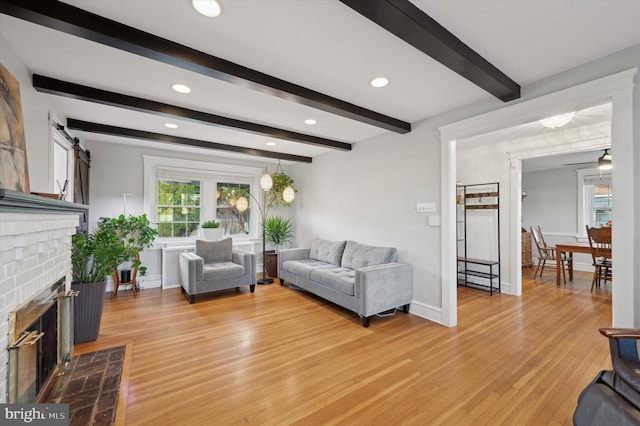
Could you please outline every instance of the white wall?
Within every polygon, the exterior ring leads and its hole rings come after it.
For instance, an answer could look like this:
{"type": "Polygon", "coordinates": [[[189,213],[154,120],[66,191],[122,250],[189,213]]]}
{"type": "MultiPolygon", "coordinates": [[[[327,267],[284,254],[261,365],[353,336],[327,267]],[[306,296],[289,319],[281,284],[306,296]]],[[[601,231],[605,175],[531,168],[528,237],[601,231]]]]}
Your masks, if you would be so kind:
{"type": "Polygon", "coordinates": [[[522,173],[522,187],[526,190],[527,196],[522,203],[522,226],[529,230],[530,226],[541,226],[544,232],[558,233],[570,235],[577,233],[578,196],[577,198],[578,185],[575,168],[560,168],[522,173]]]}
{"type": "Polygon", "coordinates": [[[416,213],[416,203],[435,202],[439,212],[439,144],[434,126],[427,123],[416,124],[411,133],[405,135],[389,134],[356,144],[351,152],[333,152],[315,158],[312,164],[298,165],[293,168],[298,188],[298,201],[295,206],[297,229],[297,245],[309,247],[314,237],[336,240],[349,239],[372,245],[393,246],[398,248],[399,260],[413,265],[414,285],[414,299],[427,306],[438,306],[440,302],[440,234],[439,227],[427,225],[428,214],[416,213]]]}

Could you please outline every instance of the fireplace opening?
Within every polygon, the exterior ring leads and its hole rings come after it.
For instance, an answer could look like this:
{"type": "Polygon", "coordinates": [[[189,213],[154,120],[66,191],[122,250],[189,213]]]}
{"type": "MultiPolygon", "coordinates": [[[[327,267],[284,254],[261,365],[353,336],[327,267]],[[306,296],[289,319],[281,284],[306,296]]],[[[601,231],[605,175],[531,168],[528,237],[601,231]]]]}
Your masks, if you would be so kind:
{"type": "Polygon", "coordinates": [[[8,387],[8,403],[32,403],[36,402],[46,395],[45,391],[50,383],[56,370],[64,370],[64,363],[70,359],[72,348],[72,334],[68,331],[72,329],[72,314],[68,292],[65,292],[65,279],[63,278],[41,292],[20,308],[10,313],[10,340],[8,348],[9,356],[8,387]]]}
{"type": "Polygon", "coordinates": [[[57,304],[54,304],[26,329],[24,343],[17,348],[18,378],[17,403],[34,402],[57,365],[57,304]]]}

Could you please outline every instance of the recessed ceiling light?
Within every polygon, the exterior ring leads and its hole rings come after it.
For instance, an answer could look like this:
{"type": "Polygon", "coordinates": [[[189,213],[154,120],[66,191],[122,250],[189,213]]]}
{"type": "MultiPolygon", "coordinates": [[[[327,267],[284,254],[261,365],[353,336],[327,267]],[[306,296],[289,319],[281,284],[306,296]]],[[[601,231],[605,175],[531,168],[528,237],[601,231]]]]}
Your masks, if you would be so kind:
{"type": "Polygon", "coordinates": [[[379,77],[375,78],[370,81],[370,86],[378,88],[383,87],[389,84],[389,80],[387,78],[383,77],[379,77]]]}
{"type": "Polygon", "coordinates": [[[178,128],[178,125],[177,125],[173,123],[165,123],[164,126],[168,128],[174,129],[178,128]]]}
{"type": "Polygon", "coordinates": [[[190,87],[187,86],[183,84],[182,84],[177,83],[172,85],[172,89],[177,92],[182,93],[190,93],[191,91],[190,87]]]}
{"type": "Polygon", "coordinates": [[[276,142],[270,141],[271,142],[267,142],[266,145],[271,146],[276,146],[277,144],[276,142]]]}
{"type": "Polygon", "coordinates": [[[304,123],[308,125],[313,125],[317,124],[317,120],[313,119],[309,118],[311,119],[306,119],[305,118],[304,123]]]}
{"type": "Polygon", "coordinates": [[[190,0],[192,5],[197,12],[206,17],[216,17],[220,15],[222,10],[221,5],[218,0],[190,0]]]}

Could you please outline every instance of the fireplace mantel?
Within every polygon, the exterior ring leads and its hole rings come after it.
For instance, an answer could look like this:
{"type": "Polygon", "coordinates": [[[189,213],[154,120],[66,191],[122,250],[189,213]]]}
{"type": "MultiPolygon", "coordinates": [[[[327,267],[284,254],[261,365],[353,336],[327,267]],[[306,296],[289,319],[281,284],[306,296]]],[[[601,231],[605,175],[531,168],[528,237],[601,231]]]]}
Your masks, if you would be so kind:
{"type": "Polygon", "coordinates": [[[89,210],[89,206],[81,204],[77,204],[73,203],[15,191],[4,189],[0,189],[0,212],[21,212],[44,213],[83,213],[89,210]]]}

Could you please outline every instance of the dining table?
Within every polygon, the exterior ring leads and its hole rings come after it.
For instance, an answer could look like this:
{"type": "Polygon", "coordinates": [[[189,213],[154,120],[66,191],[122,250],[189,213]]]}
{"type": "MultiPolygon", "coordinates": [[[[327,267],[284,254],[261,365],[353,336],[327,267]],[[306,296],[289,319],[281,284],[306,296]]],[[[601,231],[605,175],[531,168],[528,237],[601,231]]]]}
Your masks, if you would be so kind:
{"type": "Polygon", "coordinates": [[[580,243],[577,242],[573,243],[556,243],[556,276],[557,286],[560,286],[561,280],[561,276],[563,253],[567,253],[568,257],[569,280],[573,280],[573,253],[591,253],[591,246],[587,243],[580,243]]]}

